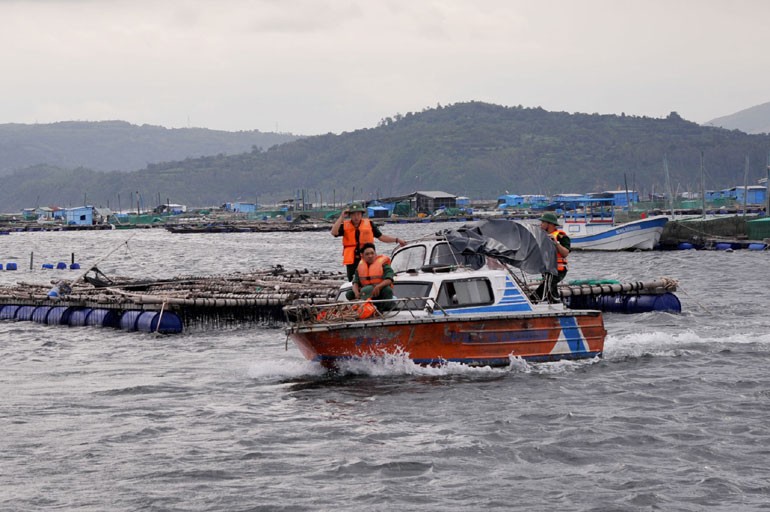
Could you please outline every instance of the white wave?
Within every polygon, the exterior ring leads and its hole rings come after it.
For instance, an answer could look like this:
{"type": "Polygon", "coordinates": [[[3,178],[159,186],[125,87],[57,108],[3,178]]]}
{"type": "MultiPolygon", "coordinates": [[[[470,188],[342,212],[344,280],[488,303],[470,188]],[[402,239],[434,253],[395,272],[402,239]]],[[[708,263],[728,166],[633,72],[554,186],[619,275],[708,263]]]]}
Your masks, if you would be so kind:
{"type": "Polygon", "coordinates": [[[521,360],[527,366],[526,371],[522,367],[518,367],[512,364],[511,369],[515,369],[522,373],[549,374],[556,374],[574,371],[585,366],[595,364],[600,362],[602,358],[596,357],[591,359],[569,360],[562,360],[547,362],[532,363],[521,360]]]}
{"type": "Polygon", "coordinates": [[[303,359],[274,359],[255,362],[248,368],[247,373],[248,377],[260,381],[271,381],[312,376],[310,377],[323,376],[327,370],[320,365],[303,359]]]}
{"type": "Polygon", "coordinates": [[[711,351],[720,351],[731,345],[740,345],[753,344],[766,345],[770,351],[770,333],[732,333],[722,336],[713,336],[713,329],[707,337],[692,330],[682,332],[676,333],[657,331],[639,333],[617,336],[608,335],[605,341],[604,356],[605,360],[617,360],[632,357],[639,357],[650,355],[673,357],[691,354],[696,352],[711,351]]]}
{"type": "MultiPolygon", "coordinates": [[[[550,362],[530,362],[517,357],[511,357],[509,366],[503,367],[474,366],[448,361],[438,365],[427,366],[418,364],[411,360],[408,353],[387,354],[341,361],[337,365],[337,375],[362,375],[375,377],[390,376],[464,376],[491,377],[509,374],[551,374],[568,373],[602,361],[617,361],[648,356],[669,357],[680,357],[698,353],[719,351],[730,345],[756,344],[763,345],[770,351],[770,333],[757,335],[734,333],[727,336],[713,336],[713,330],[707,338],[692,329],[677,333],[656,331],[619,335],[607,335],[603,357],[585,360],[565,360],[550,362]]],[[[329,371],[319,363],[297,358],[280,358],[259,361],[250,365],[247,371],[248,378],[270,382],[290,379],[325,377],[329,371]]]]}
{"type": "Polygon", "coordinates": [[[436,376],[473,374],[471,375],[498,373],[502,370],[489,367],[474,367],[454,362],[445,362],[439,365],[431,366],[420,365],[411,360],[408,353],[401,352],[394,354],[386,354],[368,358],[359,358],[342,361],[338,365],[340,373],[359,374],[374,376],[408,375],[417,376],[436,376]]]}
{"type": "Polygon", "coordinates": [[[513,373],[560,373],[598,362],[598,358],[590,360],[574,361],[561,361],[542,363],[529,362],[519,357],[511,356],[508,367],[472,366],[457,362],[446,361],[437,365],[423,365],[413,362],[407,353],[377,355],[376,357],[345,360],[338,363],[338,372],[342,374],[365,375],[376,377],[400,375],[419,376],[500,376],[513,373]]]}

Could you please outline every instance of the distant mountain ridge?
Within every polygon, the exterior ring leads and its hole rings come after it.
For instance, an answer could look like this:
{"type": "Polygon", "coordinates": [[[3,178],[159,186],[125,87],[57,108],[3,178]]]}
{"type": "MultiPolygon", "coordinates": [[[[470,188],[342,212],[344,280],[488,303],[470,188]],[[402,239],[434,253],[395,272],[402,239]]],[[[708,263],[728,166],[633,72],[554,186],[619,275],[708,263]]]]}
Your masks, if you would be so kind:
{"type": "Polygon", "coordinates": [[[700,156],[704,155],[707,189],[720,189],[743,184],[746,158],[750,161],[748,177],[750,184],[764,176],[770,137],[698,125],[673,112],[665,118],[550,112],[541,108],[509,107],[474,101],[395,115],[382,120],[377,127],[303,138],[263,150],[256,146],[246,153],[226,155],[219,153],[203,157],[149,164],[139,171],[114,173],[40,165],[15,172],[3,180],[0,190],[0,211],[9,212],[32,206],[75,206],[85,203],[113,207],[126,206],[128,197],[139,192],[145,205],[168,200],[193,207],[217,205],[231,200],[269,202],[302,196],[310,203],[345,202],[406,194],[419,190],[440,190],[477,199],[493,199],[507,190],[518,194],[613,191],[626,185],[639,191],[641,196],[664,190],[663,160],[667,160],[673,192],[700,189],[700,156]]]}
{"type": "Polygon", "coordinates": [[[710,120],[704,125],[719,127],[732,130],[735,129],[751,134],[755,134],[770,133],[770,102],[748,108],[732,114],[710,120]]]}
{"type": "Polygon", "coordinates": [[[141,169],[152,163],[180,160],[218,154],[235,154],[249,151],[254,147],[266,149],[275,145],[293,141],[300,137],[290,134],[264,133],[257,130],[232,132],[195,128],[168,129],[160,126],[145,125],[139,126],[122,121],[103,121],[97,122],[67,121],[48,124],[0,124],[0,175],[19,169],[42,164],[63,168],[74,168],[81,167],[101,171],[131,171],[141,169]]]}

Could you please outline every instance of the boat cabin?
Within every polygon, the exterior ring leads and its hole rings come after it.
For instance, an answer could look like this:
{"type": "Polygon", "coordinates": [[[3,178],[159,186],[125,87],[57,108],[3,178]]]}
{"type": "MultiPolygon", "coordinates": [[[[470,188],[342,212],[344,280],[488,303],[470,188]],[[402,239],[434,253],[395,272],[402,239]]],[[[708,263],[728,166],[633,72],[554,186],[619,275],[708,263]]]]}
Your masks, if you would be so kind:
{"type": "MultiPolygon", "coordinates": [[[[446,314],[475,312],[512,311],[532,311],[532,305],[521,283],[514,282],[514,277],[504,265],[494,258],[489,258],[479,254],[464,255],[454,250],[444,238],[437,237],[416,241],[395,250],[391,258],[391,266],[396,274],[393,287],[394,298],[400,300],[399,308],[403,310],[422,310],[426,308],[427,298],[431,298],[438,310],[443,310],[446,314]]],[[[338,301],[344,301],[346,292],[353,286],[349,282],[341,287],[338,301]]]]}
{"type": "Polygon", "coordinates": [[[584,199],[563,201],[561,205],[563,212],[566,231],[569,233],[568,224],[607,224],[612,225],[615,220],[614,211],[615,203],[613,198],[601,197],[584,199]]]}

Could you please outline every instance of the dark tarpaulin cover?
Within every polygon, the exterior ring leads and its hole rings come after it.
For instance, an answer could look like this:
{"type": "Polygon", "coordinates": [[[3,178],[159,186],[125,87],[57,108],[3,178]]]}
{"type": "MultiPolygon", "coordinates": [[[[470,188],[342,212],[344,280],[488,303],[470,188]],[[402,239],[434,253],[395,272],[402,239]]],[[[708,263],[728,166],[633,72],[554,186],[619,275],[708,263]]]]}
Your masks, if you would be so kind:
{"type": "Polygon", "coordinates": [[[529,274],[549,274],[557,275],[556,254],[555,246],[547,233],[535,225],[529,226],[512,220],[502,219],[489,219],[463,225],[456,229],[443,231],[452,249],[464,255],[484,254],[516,267],[529,274]]]}

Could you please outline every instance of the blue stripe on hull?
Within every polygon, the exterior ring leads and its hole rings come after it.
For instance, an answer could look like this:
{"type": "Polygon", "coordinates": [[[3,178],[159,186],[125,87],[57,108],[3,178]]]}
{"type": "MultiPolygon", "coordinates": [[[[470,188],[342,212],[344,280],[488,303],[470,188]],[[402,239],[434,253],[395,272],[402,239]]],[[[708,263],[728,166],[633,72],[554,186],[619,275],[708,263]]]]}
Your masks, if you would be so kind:
{"type": "Polygon", "coordinates": [[[502,297],[498,303],[485,306],[471,307],[449,308],[444,311],[435,311],[433,315],[450,315],[479,313],[526,312],[532,311],[532,308],[526,297],[508,276],[506,276],[505,287],[502,297]]]}
{"type": "Polygon", "coordinates": [[[631,232],[635,234],[664,227],[668,221],[667,217],[663,219],[654,219],[629,226],[621,226],[613,228],[598,234],[582,236],[578,236],[570,235],[570,239],[572,243],[577,243],[592,242],[615,237],[631,232]]]}
{"type": "Polygon", "coordinates": [[[529,304],[523,303],[518,305],[506,304],[493,305],[482,307],[470,308],[446,309],[443,313],[442,311],[434,312],[434,315],[439,315],[443,316],[445,312],[448,315],[455,315],[460,314],[464,315],[478,313],[495,313],[518,312],[528,312],[532,310],[529,304]]]}
{"type": "Polygon", "coordinates": [[[563,335],[571,352],[574,354],[582,352],[585,350],[584,337],[574,317],[563,317],[559,319],[563,335]]]}

